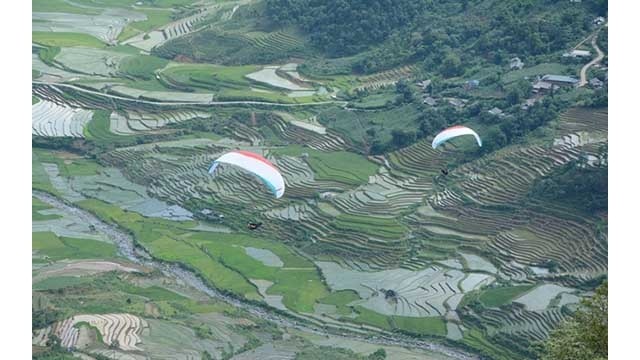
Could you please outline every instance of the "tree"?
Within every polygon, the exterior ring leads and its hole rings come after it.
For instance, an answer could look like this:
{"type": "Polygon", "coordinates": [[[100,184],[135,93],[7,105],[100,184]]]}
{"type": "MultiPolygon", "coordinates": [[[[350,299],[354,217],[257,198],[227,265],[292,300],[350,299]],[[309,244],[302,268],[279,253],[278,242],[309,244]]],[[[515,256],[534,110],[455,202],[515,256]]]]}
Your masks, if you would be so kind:
{"type": "Polygon", "coordinates": [[[608,352],[608,286],[606,281],[597,288],[594,296],[582,302],[580,308],[573,317],[551,333],[550,337],[543,345],[541,360],[607,360],[608,352]]]}
{"type": "Polygon", "coordinates": [[[459,57],[454,53],[450,52],[446,56],[442,63],[441,68],[441,72],[443,76],[447,78],[461,75],[463,70],[461,61],[459,57]]]}
{"type": "Polygon", "coordinates": [[[373,353],[368,356],[368,360],[385,360],[387,355],[385,350],[382,348],[380,348],[373,353]]]}

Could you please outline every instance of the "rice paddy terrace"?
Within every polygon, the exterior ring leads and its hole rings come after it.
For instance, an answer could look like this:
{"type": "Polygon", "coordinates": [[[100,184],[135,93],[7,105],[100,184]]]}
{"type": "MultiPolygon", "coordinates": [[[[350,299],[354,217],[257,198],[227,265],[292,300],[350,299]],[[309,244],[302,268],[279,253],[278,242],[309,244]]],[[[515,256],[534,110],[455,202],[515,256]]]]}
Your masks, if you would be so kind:
{"type": "MultiPolygon", "coordinates": [[[[332,122],[334,117],[349,116],[362,129],[367,116],[396,119],[401,113],[383,109],[350,107],[338,97],[356,90],[373,91],[421,76],[419,65],[407,65],[365,76],[312,78],[298,71],[300,59],[292,56],[273,62],[239,63],[220,50],[215,64],[204,51],[198,59],[184,48],[188,43],[213,34],[212,43],[231,47],[230,38],[252,52],[302,54],[308,40],[289,28],[271,31],[246,25],[255,5],[253,1],[204,2],[175,1],[167,2],[119,2],[111,8],[108,1],[34,2],[32,135],[38,143],[73,141],[68,150],[33,149],[33,187],[126,231],[147,254],[158,262],[177,264],[209,286],[235,299],[326,331],[319,340],[316,333],[290,334],[277,323],[267,322],[125,258],[114,242],[74,213],[61,211],[33,198],[34,297],[37,309],[58,309],[59,317],[34,331],[33,344],[40,347],[55,335],[64,348],[122,358],[202,358],[204,352],[219,358],[292,358],[306,351],[340,351],[328,336],[344,332],[343,344],[370,339],[396,339],[385,349],[400,354],[417,341],[428,343],[405,357],[472,358],[440,348],[443,341],[495,359],[533,358],[529,345],[545,338],[553,328],[570,315],[591,284],[607,274],[606,216],[580,212],[564,204],[539,200],[529,195],[537,181],[576,161],[590,168],[600,163],[600,148],[607,143],[607,109],[571,108],[536,135],[478,158],[451,165],[464,144],[455,141],[433,150],[430,136],[403,148],[368,157],[359,138],[345,129],[357,125],[332,122]],[[286,183],[285,197],[275,200],[253,176],[226,165],[213,177],[207,172],[212,161],[224,152],[241,149],[263,154],[281,171],[286,183]],[[262,221],[260,231],[246,231],[247,221],[262,221]],[[84,26],[91,17],[98,19],[89,27],[84,26]],[[422,352],[426,348],[439,350],[438,354],[422,352]],[[72,15],[65,22],[57,13],[72,15]]],[[[363,358],[376,349],[353,343],[351,358],[363,358]]]]}

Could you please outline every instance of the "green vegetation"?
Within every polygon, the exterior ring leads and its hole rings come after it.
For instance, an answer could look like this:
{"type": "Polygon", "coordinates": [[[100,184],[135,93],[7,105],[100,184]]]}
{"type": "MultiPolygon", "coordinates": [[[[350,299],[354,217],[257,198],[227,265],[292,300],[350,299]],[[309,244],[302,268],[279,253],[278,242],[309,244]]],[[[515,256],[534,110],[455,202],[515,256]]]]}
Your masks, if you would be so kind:
{"type": "MultiPolygon", "coordinates": [[[[56,261],[66,259],[76,259],[113,258],[117,257],[116,248],[113,244],[95,240],[64,237],[59,237],[55,234],[51,232],[34,232],[32,235],[32,249],[38,253],[38,255],[43,255],[47,261],[56,261]]],[[[41,261],[34,258],[34,262],[41,261]]]]}
{"type": "Polygon", "coordinates": [[[294,32],[278,31],[273,33],[221,32],[215,29],[205,29],[200,31],[170,40],[161,46],[153,49],[152,54],[170,59],[180,56],[186,57],[200,62],[219,63],[229,65],[268,64],[282,62],[292,57],[301,57],[311,52],[305,46],[305,39],[294,32]]]}
{"type": "Polygon", "coordinates": [[[65,177],[80,176],[85,176],[96,175],[101,167],[95,161],[72,154],[59,152],[47,151],[39,149],[34,149],[33,152],[37,156],[37,160],[41,163],[52,163],[57,164],[60,175],[65,177]]]}
{"type": "Polygon", "coordinates": [[[390,35],[393,31],[410,23],[420,15],[425,9],[425,3],[406,0],[394,1],[392,5],[388,2],[381,0],[363,0],[340,3],[328,3],[318,0],[303,1],[299,0],[266,0],[267,14],[277,23],[284,25],[295,24],[311,34],[311,42],[332,55],[339,55],[352,54],[362,50],[367,46],[381,41],[390,35]],[[388,11],[389,5],[393,7],[393,11],[388,11]]]}
{"type": "Polygon", "coordinates": [[[95,110],[92,119],[87,125],[84,131],[87,139],[94,142],[99,146],[110,148],[117,146],[133,145],[136,141],[136,137],[132,136],[128,136],[116,135],[110,131],[110,118],[111,112],[104,110],[95,110]]]}
{"type": "Polygon", "coordinates": [[[126,75],[147,80],[151,79],[155,77],[155,71],[163,68],[168,64],[168,60],[146,55],[137,55],[124,58],[119,64],[118,71],[126,75]]]}
{"type": "Polygon", "coordinates": [[[49,205],[43,202],[36,198],[32,198],[32,221],[36,221],[51,220],[60,218],[63,216],[53,214],[51,215],[44,215],[38,212],[42,210],[51,209],[49,205]]]}
{"type": "Polygon", "coordinates": [[[105,47],[105,43],[90,35],[82,33],[52,32],[33,31],[32,34],[32,41],[45,46],[62,47],[84,46],[87,47],[101,48],[105,47]]]}
{"type": "Polygon", "coordinates": [[[604,163],[600,166],[586,166],[586,158],[579,161],[573,161],[558,169],[548,176],[542,178],[537,181],[532,188],[530,193],[532,197],[561,203],[566,205],[568,204],[583,211],[588,212],[601,211],[607,209],[608,205],[608,166],[606,165],[607,153],[606,147],[599,150],[604,163]]]}
{"type": "Polygon", "coordinates": [[[304,153],[308,155],[305,158],[310,167],[314,170],[316,180],[328,180],[335,181],[350,185],[358,185],[368,182],[369,176],[374,175],[379,167],[362,156],[350,152],[342,151],[324,152],[295,145],[282,148],[278,148],[273,150],[274,155],[279,155],[299,156],[304,153]]]}
{"type": "Polygon", "coordinates": [[[580,308],[571,319],[560,326],[557,330],[553,331],[548,340],[543,344],[541,360],[603,360],[608,358],[608,285],[606,281],[598,287],[594,296],[583,301],[580,308]]]}
{"type": "Polygon", "coordinates": [[[374,311],[368,309],[361,306],[357,306],[353,309],[359,314],[353,321],[357,323],[360,323],[374,326],[375,327],[386,330],[392,330],[392,327],[387,316],[378,313],[374,311]]]}
{"type": "Polygon", "coordinates": [[[336,306],[338,314],[344,316],[350,315],[352,312],[351,308],[347,305],[352,302],[361,299],[359,295],[355,291],[351,290],[342,290],[338,291],[332,292],[330,294],[323,298],[318,301],[323,304],[334,305],[336,306]]]}
{"type": "Polygon", "coordinates": [[[520,285],[522,286],[501,287],[495,288],[491,288],[484,291],[480,294],[479,299],[485,307],[498,307],[506,304],[521,294],[531,289],[534,285],[520,285]]]}
{"type": "Polygon", "coordinates": [[[74,286],[88,283],[92,281],[90,277],[59,276],[60,277],[50,277],[38,282],[34,283],[31,287],[35,290],[55,290],[74,286]]]}
{"type": "Polygon", "coordinates": [[[79,14],[96,15],[100,13],[99,9],[85,7],[75,6],[63,0],[32,0],[32,12],[55,12],[79,14]]]}
{"type": "Polygon", "coordinates": [[[314,264],[296,255],[292,251],[281,245],[239,234],[213,234],[201,233],[190,236],[189,240],[205,250],[212,257],[227,267],[236,271],[248,279],[261,279],[270,281],[275,284],[266,292],[272,294],[283,295],[283,302],[287,307],[298,311],[313,312],[313,304],[320,298],[326,296],[327,291],[314,264]],[[267,266],[246,254],[245,250],[240,246],[260,248],[271,251],[283,261],[285,267],[281,268],[267,266]]]}
{"type": "Polygon", "coordinates": [[[442,318],[438,317],[416,318],[412,317],[391,316],[391,323],[394,328],[416,335],[445,336],[446,334],[446,323],[442,318]]]}
{"type": "Polygon", "coordinates": [[[129,26],[140,31],[147,32],[151,30],[159,27],[172,21],[171,13],[172,12],[164,9],[146,9],[143,11],[147,17],[147,20],[140,21],[131,23],[129,26]]]}
{"type": "Polygon", "coordinates": [[[60,53],[60,48],[55,46],[51,46],[53,47],[47,47],[39,50],[38,54],[40,59],[46,64],[51,65],[49,66],[53,65],[54,60],[56,56],[60,53]]]}
{"type": "Polygon", "coordinates": [[[269,294],[283,295],[283,301],[286,306],[297,311],[313,312],[313,303],[327,295],[327,291],[314,264],[296,255],[283,245],[239,234],[209,233],[205,232],[193,233],[188,230],[195,225],[191,222],[175,222],[166,220],[146,218],[133,213],[126,212],[116,207],[97,200],[92,199],[79,201],[79,205],[95,213],[108,221],[114,222],[132,232],[139,243],[150,251],[155,257],[167,261],[182,263],[201,274],[205,279],[218,288],[242,295],[250,299],[259,299],[256,289],[247,279],[260,279],[272,281],[274,285],[268,290],[269,294]],[[285,264],[284,268],[269,267],[247,255],[241,246],[248,246],[270,250],[281,258],[285,264]]]}
{"type": "Polygon", "coordinates": [[[404,226],[392,218],[380,218],[368,216],[368,217],[344,214],[340,214],[330,223],[334,226],[340,229],[353,231],[370,235],[376,237],[391,239],[398,239],[403,237],[407,230],[404,226]]]}
{"type": "Polygon", "coordinates": [[[58,192],[52,185],[50,181],[49,177],[41,163],[38,155],[35,149],[32,152],[32,188],[35,189],[55,194],[58,192]]]}
{"type": "Polygon", "coordinates": [[[510,350],[494,344],[487,340],[481,331],[477,329],[472,329],[464,332],[462,342],[492,359],[499,360],[509,360],[513,359],[513,354],[510,350]]]}

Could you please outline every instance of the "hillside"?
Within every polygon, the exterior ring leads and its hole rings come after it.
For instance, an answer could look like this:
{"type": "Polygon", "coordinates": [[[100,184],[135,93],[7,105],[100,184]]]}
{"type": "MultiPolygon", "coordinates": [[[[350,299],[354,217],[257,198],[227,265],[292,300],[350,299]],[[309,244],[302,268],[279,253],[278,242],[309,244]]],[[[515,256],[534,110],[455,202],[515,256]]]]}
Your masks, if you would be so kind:
{"type": "Polygon", "coordinates": [[[34,1],[32,59],[32,254],[33,342],[36,356],[117,356],[121,358],[231,358],[328,359],[536,359],[536,348],[608,275],[608,107],[607,21],[605,1],[324,1],[309,0],[159,1],[34,1]],[[224,162],[210,175],[211,164],[223,154],[240,150],[256,161],[267,161],[282,177],[284,186],[275,189],[273,177],[224,162]],[[480,136],[482,147],[469,136],[456,137],[433,149],[432,140],[443,129],[456,125],[468,126],[480,136]]]}

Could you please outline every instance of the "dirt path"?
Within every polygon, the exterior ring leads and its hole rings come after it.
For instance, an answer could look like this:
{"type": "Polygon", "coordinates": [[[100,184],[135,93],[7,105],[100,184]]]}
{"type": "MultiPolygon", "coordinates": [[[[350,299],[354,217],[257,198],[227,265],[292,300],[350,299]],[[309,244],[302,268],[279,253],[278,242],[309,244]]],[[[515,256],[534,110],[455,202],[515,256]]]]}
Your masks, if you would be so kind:
{"type": "Polygon", "coordinates": [[[206,284],[202,279],[195,274],[182,268],[176,263],[167,263],[155,260],[143,250],[134,246],[134,240],[131,235],[114,225],[104,222],[92,214],[47,193],[33,190],[32,196],[63,212],[70,213],[89,224],[94,226],[97,231],[106,235],[116,244],[120,253],[134,263],[158,269],[166,275],[181,281],[213,298],[218,299],[258,317],[282,327],[295,329],[309,333],[324,336],[331,335],[381,345],[406,347],[436,352],[443,354],[457,360],[479,360],[478,356],[435,342],[420,340],[406,336],[382,331],[365,335],[356,333],[340,325],[334,325],[327,322],[324,326],[315,324],[309,319],[295,313],[288,312],[288,317],[275,312],[269,307],[256,305],[222,293],[206,284]]]}
{"type": "Polygon", "coordinates": [[[580,81],[578,85],[579,87],[583,87],[588,83],[587,74],[589,68],[594,65],[600,62],[604,58],[604,54],[598,46],[597,43],[597,39],[600,32],[599,28],[591,37],[591,43],[592,47],[596,50],[597,54],[596,58],[592,60],[584,66],[582,68],[580,72],[580,81]]]}

